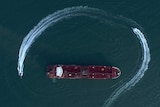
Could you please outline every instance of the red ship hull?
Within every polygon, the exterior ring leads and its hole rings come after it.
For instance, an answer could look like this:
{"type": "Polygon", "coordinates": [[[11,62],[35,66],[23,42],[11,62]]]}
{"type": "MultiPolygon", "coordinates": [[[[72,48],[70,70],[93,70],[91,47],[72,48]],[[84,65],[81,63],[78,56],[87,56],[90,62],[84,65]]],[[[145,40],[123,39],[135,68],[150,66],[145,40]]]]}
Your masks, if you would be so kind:
{"type": "Polygon", "coordinates": [[[47,74],[48,78],[52,78],[65,79],[115,79],[119,77],[121,73],[120,69],[116,67],[110,66],[92,66],[94,65],[88,66],[72,65],[51,65],[49,66],[48,66],[47,70],[47,74]]]}

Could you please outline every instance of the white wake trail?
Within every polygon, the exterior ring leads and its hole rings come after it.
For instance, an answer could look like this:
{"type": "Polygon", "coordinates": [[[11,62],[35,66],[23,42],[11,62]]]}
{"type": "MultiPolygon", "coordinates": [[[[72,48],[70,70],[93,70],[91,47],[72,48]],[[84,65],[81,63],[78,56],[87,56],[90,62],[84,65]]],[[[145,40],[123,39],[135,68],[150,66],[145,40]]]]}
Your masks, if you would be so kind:
{"type": "Polygon", "coordinates": [[[136,28],[132,28],[132,30],[139,40],[141,45],[143,55],[142,58],[142,63],[137,73],[136,74],[130,81],[116,89],[111,95],[105,102],[103,106],[104,107],[110,107],[110,106],[120,95],[121,94],[125,92],[130,89],[137,83],[139,82],[139,81],[144,75],[148,68],[148,65],[150,61],[150,52],[147,41],[145,38],[144,34],[138,29],[136,28]]]}
{"type": "MultiPolygon", "coordinates": [[[[99,13],[105,13],[99,9],[87,7],[88,6],[78,6],[76,7],[72,7],[63,9],[53,13],[54,14],[51,14],[44,18],[29,32],[25,38],[24,38],[19,51],[18,65],[17,69],[18,71],[18,75],[22,77],[23,76],[24,62],[26,56],[29,49],[33,43],[41,34],[42,33],[49,27],[62,20],[68,18],[75,16],[86,16],[99,19],[101,18],[102,19],[101,17],[98,17],[98,13],[100,15],[99,13]]],[[[103,17],[103,14],[102,15],[103,17]]]]}
{"type": "Polygon", "coordinates": [[[23,76],[24,62],[26,56],[29,49],[33,43],[41,34],[42,33],[46,30],[45,29],[59,21],[65,18],[71,17],[74,16],[80,16],[82,14],[86,15],[85,14],[85,13],[81,13],[81,11],[83,12],[83,10],[87,8],[86,6],[82,7],[84,6],[80,6],[78,7],[67,8],[63,10],[61,10],[59,11],[47,16],[47,17],[44,18],[29,32],[25,38],[24,38],[19,51],[18,65],[17,69],[18,71],[18,75],[22,77],[23,76]]]}
{"type": "MultiPolygon", "coordinates": [[[[88,6],[79,6],[75,7],[72,7],[63,9],[53,13],[42,19],[27,35],[23,40],[23,41],[20,47],[18,60],[18,64],[17,71],[18,69],[18,74],[21,78],[23,76],[24,62],[26,56],[29,50],[29,49],[34,42],[47,28],[64,19],[69,18],[76,16],[87,16],[95,19],[99,19],[101,21],[108,22],[108,20],[112,20],[113,19],[117,21],[115,22],[123,22],[124,20],[123,18],[115,17],[117,16],[112,16],[107,14],[103,11],[99,9],[87,7],[88,6]]],[[[139,69],[136,74],[130,81],[116,89],[111,95],[105,102],[103,106],[105,107],[109,107],[120,95],[128,90],[138,82],[144,75],[144,74],[148,68],[148,65],[150,61],[150,51],[147,42],[143,33],[137,28],[132,28],[133,33],[136,35],[140,42],[142,50],[143,55],[142,56],[142,63],[139,69]]],[[[132,24],[132,20],[126,19],[125,18],[126,22],[131,22],[132,24]]],[[[128,29],[128,26],[127,25],[123,25],[126,26],[128,29]]]]}

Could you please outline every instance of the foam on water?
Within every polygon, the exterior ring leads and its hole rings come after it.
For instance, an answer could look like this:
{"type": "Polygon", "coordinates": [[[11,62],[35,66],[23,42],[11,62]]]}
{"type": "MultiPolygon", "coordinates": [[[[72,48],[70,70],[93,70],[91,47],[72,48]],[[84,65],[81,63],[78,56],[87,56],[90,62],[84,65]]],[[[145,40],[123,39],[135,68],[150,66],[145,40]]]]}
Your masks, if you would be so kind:
{"type": "MultiPolygon", "coordinates": [[[[116,16],[112,16],[107,14],[103,11],[99,9],[95,8],[91,8],[86,6],[78,6],[76,7],[72,7],[63,9],[53,13],[42,19],[27,35],[23,40],[23,41],[20,47],[18,60],[18,64],[17,71],[18,69],[18,74],[21,78],[23,76],[24,62],[26,56],[29,50],[29,49],[34,42],[48,27],[53,26],[53,25],[61,20],[68,18],[70,18],[76,16],[86,16],[97,19],[101,21],[102,20],[107,22],[108,20],[112,20],[112,17],[114,20],[118,20],[117,22],[121,21],[121,22],[125,21],[124,19],[126,19],[128,23],[132,23],[132,20],[125,18],[122,20],[122,16],[120,17],[116,16]]],[[[129,25],[133,28],[130,28],[137,37],[139,39],[141,46],[143,55],[142,56],[142,62],[140,67],[135,76],[128,82],[121,86],[117,88],[105,102],[103,105],[104,107],[108,107],[123,93],[130,89],[143,77],[145,73],[148,68],[148,65],[150,61],[150,51],[146,40],[144,35],[139,29],[134,27],[131,25],[129,25]]],[[[122,25],[127,27],[129,27],[126,25],[122,25]]]]}
{"type": "Polygon", "coordinates": [[[142,59],[142,63],[138,71],[130,81],[117,88],[105,102],[103,106],[104,107],[109,107],[113,101],[114,101],[118,98],[120,94],[125,92],[130,89],[137,83],[138,83],[140,79],[144,76],[144,74],[148,68],[148,65],[150,61],[150,52],[147,42],[147,40],[146,40],[144,35],[139,29],[135,28],[131,28],[132,30],[135,34],[139,40],[140,42],[143,54],[142,59]]]}

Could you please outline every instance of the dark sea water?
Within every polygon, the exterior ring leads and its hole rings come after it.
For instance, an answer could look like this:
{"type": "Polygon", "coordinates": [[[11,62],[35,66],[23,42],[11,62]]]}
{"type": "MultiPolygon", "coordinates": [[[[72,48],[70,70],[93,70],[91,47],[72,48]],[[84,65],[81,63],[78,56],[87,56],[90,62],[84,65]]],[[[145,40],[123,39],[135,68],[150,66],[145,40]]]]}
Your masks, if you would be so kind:
{"type": "Polygon", "coordinates": [[[95,0],[47,0],[49,1],[41,0],[38,1],[34,0],[11,0],[13,1],[6,0],[4,1],[0,1],[0,74],[0,107],[107,107],[106,101],[113,93],[117,89],[132,79],[136,74],[141,65],[143,53],[139,40],[132,31],[119,24],[120,23],[111,18],[114,23],[109,21],[105,22],[102,20],[85,16],[77,16],[62,20],[58,22],[53,26],[47,28],[33,44],[28,53],[25,60],[24,75],[22,79],[18,76],[17,66],[19,49],[24,37],[28,34],[31,29],[38,24],[40,20],[50,14],[68,7],[81,6],[86,6],[100,9],[118,18],[122,17],[126,17],[127,20],[131,19],[132,21],[127,23],[127,27],[134,20],[138,24],[133,27],[138,27],[144,34],[149,46],[151,58],[148,68],[144,75],[136,85],[130,88],[126,88],[127,91],[119,94],[116,100],[111,103],[111,107],[160,107],[160,61],[159,63],[160,55],[160,12],[160,1],[157,0],[153,1],[133,1],[125,0],[121,1],[95,0]],[[46,77],[46,67],[51,64],[67,64],[90,65],[103,65],[116,66],[120,68],[123,74],[118,79],[112,80],[57,80],[54,82],[46,77]]]}

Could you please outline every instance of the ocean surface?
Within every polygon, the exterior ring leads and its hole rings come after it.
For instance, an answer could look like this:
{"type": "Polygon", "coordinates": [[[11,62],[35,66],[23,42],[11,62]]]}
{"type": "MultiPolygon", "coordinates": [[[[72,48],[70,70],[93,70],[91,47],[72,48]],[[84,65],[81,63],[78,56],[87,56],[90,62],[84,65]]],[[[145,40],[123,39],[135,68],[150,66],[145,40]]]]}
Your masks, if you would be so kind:
{"type": "Polygon", "coordinates": [[[146,1],[143,0],[139,1],[124,0],[122,1],[104,0],[99,1],[97,0],[50,0],[47,1],[43,0],[35,1],[37,0],[7,0],[3,1],[0,1],[0,78],[0,107],[160,107],[160,41],[160,6],[160,1],[157,0],[153,1],[150,0],[146,1]],[[88,65],[101,65],[116,66],[120,68],[122,73],[119,78],[112,80],[73,80],[75,79],[68,80],[66,79],[53,81],[53,80],[46,77],[46,67],[53,64],[65,64],[88,65]],[[24,72],[22,80],[17,72],[24,72]],[[17,70],[18,65],[21,70],[17,70]]]}

